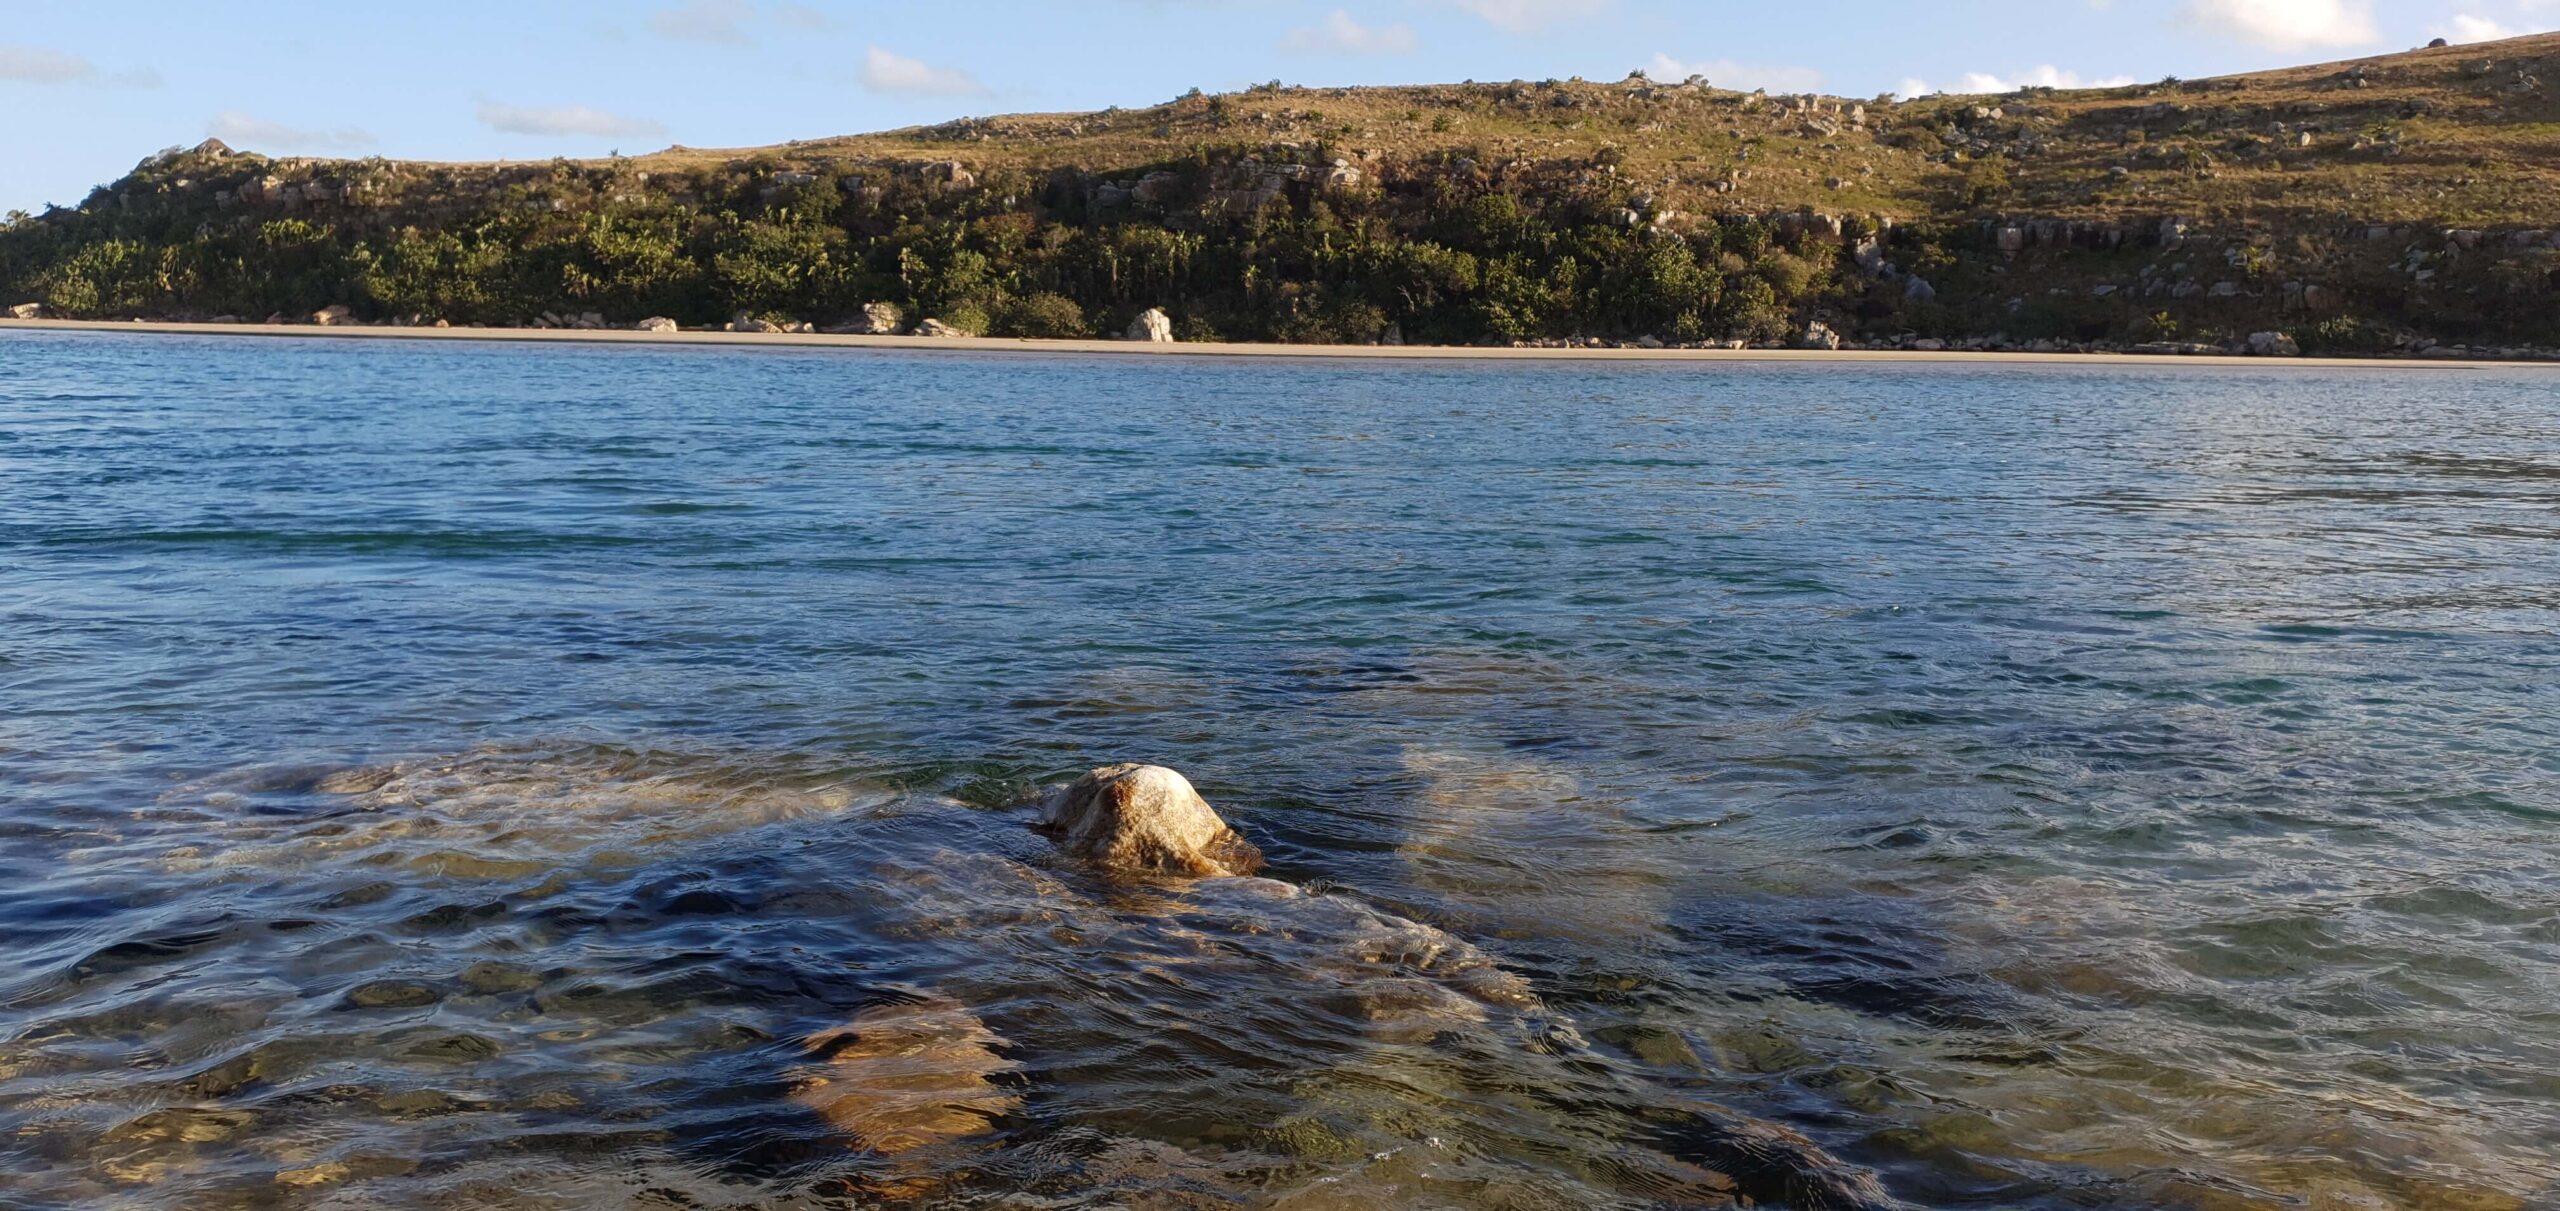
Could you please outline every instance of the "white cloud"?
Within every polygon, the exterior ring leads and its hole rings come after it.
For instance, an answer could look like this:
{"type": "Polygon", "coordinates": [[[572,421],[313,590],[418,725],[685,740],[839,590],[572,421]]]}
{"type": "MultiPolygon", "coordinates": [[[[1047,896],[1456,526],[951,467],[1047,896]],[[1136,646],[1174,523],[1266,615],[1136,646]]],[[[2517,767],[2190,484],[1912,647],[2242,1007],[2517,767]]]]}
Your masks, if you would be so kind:
{"type": "Polygon", "coordinates": [[[2122,87],[2136,82],[2132,77],[2123,75],[2092,79],[2083,78],[2077,73],[2049,65],[2042,65],[2012,77],[1980,72],[1963,73],[1950,85],[1939,87],[1917,78],[1905,78],[1895,93],[1906,98],[1941,92],[1952,95],[2004,94],[2026,87],[2069,89],[2122,87]]]}
{"type": "Polygon", "coordinates": [[[268,121],[237,110],[219,113],[208,123],[208,133],[226,143],[259,150],[278,151],[353,151],[372,147],[376,141],[373,135],[361,128],[347,127],[331,130],[304,129],[268,121]]]}
{"type": "Polygon", "coordinates": [[[984,95],[989,91],[968,72],[956,68],[934,65],[896,54],[877,46],[870,46],[860,76],[862,84],[872,92],[935,96],[967,96],[984,95]]]}
{"type": "Polygon", "coordinates": [[[155,69],[142,68],[105,75],[92,61],[75,54],[22,45],[0,44],[0,81],[41,85],[92,83],[114,88],[150,89],[160,87],[163,79],[155,69]]]}
{"type": "Polygon", "coordinates": [[[2188,0],[2178,15],[2179,22],[2222,36],[2235,37],[2268,49],[2287,52],[2367,46],[2381,38],[2374,20],[2371,0],[2188,0]]]}
{"type": "Polygon", "coordinates": [[[600,138],[664,136],[667,128],[655,120],[622,115],[584,105],[556,107],[520,107],[484,101],[476,109],[479,122],[501,133],[554,137],[575,136],[600,138]]]}
{"type": "Polygon", "coordinates": [[[1390,55],[1411,53],[1418,44],[1413,29],[1401,24],[1375,27],[1361,25],[1346,11],[1337,9],[1318,25],[1292,30],[1284,44],[1287,50],[1316,53],[1390,55]]]}
{"type": "Polygon", "coordinates": [[[1451,5],[1505,31],[1520,34],[1534,33],[1564,21],[1595,16],[1613,7],[1614,0],[1445,0],[1451,5]]]}
{"type": "Polygon", "coordinates": [[[95,65],[83,57],[62,52],[20,45],[0,45],[0,81],[42,84],[59,84],[86,80],[95,77],[99,71],[95,65]]]}
{"type": "Polygon", "coordinates": [[[745,25],[755,16],[751,0],[691,0],[682,6],[657,10],[647,19],[650,30],[660,36],[676,40],[718,45],[743,46],[753,44],[745,25]]]}
{"type": "Polygon", "coordinates": [[[824,12],[806,5],[794,3],[780,3],[771,6],[771,15],[776,22],[788,27],[810,31],[823,31],[829,27],[829,19],[824,12]]]}
{"type": "Polygon", "coordinates": [[[2455,44],[2462,44],[2497,40],[2520,36],[2526,31],[2507,26],[2493,19],[2470,14],[2457,14],[2444,24],[2434,27],[2431,33],[2455,44]]]}
{"type": "Polygon", "coordinates": [[[1804,93],[1818,90],[1822,81],[1821,72],[1809,67],[1745,64],[1726,59],[1697,62],[1682,61],[1657,53],[1643,69],[1648,78],[1667,83],[1680,82],[1693,75],[1704,75],[1713,87],[1745,91],[1764,89],[1773,93],[1804,93]]]}

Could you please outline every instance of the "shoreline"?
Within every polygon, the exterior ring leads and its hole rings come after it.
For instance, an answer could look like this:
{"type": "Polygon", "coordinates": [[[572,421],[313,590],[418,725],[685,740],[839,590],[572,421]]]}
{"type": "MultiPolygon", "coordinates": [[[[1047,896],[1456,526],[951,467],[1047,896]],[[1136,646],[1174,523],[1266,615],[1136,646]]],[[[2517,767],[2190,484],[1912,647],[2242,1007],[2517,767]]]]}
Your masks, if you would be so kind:
{"type": "Polygon", "coordinates": [[[854,349],[930,352],[1352,360],[1426,363],[1476,361],[1552,362],[2050,365],[2241,368],[2478,370],[2485,369],[2560,369],[2560,363],[2482,359],[2275,357],[2204,354],[2174,354],[1884,350],[1551,348],[1432,346],[1299,345],[1268,343],[1152,343],[1098,339],[888,336],[697,331],[653,332],[606,329],[445,328],[155,321],[30,320],[0,320],[0,332],[14,331],[376,340],[471,341],[743,348],[854,349]]]}

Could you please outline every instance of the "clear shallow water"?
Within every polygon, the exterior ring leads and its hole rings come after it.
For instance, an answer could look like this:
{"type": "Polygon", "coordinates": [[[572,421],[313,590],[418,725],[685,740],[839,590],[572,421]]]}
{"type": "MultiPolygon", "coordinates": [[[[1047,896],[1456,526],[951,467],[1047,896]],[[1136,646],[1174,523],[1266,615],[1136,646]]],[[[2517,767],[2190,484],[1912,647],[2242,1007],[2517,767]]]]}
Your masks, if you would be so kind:
{"type": "Polygon", "coordinates": [[[994,1206],[1714,1206],[1719,1123],[1783,1122],[1925,1206],[2530,1208],[2560,1192],[2560,379],[2540,374],[1221,364],[0,336],[0,928],[0,1203],[154,1206],[825,1206],[856,1198],[994,1206]],[[1180,767],[1314,899],[1265,903],[1227,888],[1116,888],[1050,859],[1018,799],[1039,783],[1132,757],[1180,767]],[[882,1156],[806,1096],[830,1058],[801,1042],[887,1006],[978,1022],[985,1131],[882,1156]],[[1450,966],[1384,962],[1362,936],[1384,913],[1427,921],[1527,983],[1534,1005],[1454,992],[1450,966]]]}

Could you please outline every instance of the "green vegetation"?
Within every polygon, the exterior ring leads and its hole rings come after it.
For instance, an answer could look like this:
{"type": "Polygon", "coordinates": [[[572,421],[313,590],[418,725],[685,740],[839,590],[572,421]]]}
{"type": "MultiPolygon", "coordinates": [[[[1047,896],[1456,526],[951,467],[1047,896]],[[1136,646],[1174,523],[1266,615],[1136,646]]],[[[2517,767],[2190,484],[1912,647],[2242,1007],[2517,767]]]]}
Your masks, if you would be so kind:
{"type": "MultiPolygon", "coordinates": [[[[339,304],[361,316],[507,325],[547,311],[720,323],[732,317],[835,320],[882,301],[970,332],[1037,337],[1092,336],[1159,305],[1231,340],[1378,341],[1392,328],[1421,341],[1658,334],[1693,340],[1779,331],[1786,305],[1837,289],[1836,257],[1745,215],[1669,230],[1631,222],[1624,188],[1611,182],[1538,196],[1459,186],[1428,172],[1383,188],[1261,188],[1257,174],[1311,179],[1327,166],[1259,161],[1250,149],[1226,148],[1138,172],[1164,172],[1182,201],[1100,215],[1069,185],[996,177],[964,192],[931,190],[926,180],[826,176],[776,191],[773,168],[710,169],[616,198],[611,167],[556,166],[537,189],[508,185],[471,204],[436,206],[431,226],[407,208],[312,207],[309,217],[114,205],[21,223],[0,237],[0,280],[60,315],[298,316],[339,304]],[[1257,184],[1249,207],[1216,196],[1217,166],[1252,161],[1257,184]]],[[[197,193],[232,191],[277,169],[259,158],[184,156],[142,171],[127,185],[185,172],[197,193]]]]}
{"type": "Polygon", "coordinates": [[[1267,85],[1229,96],[1192,95],[1144,110],[991,119],[746,153],[670,152],[600,161],[481,166],[273,159],[209,147],[157,156],[81,205],[0,224],[0,305],[28,300],[70,317],[295,318],[340,305],[362,321],[513,325],[553,316],[839,324],[880,303],[969,332],[1042,338],[1115,334],[1146,308],[1166,308],[1184,340],[1469,343],[1651,338],[1674,343],[1786,340],[1818,321],[1854,340],[2233,341],[2273,328],[2325,350],[2388,351],[2413,339],[2560,343],[2560,116],[2539,83],[2560,42],[2547,37],[2216,81],[1893,103],[1749,95],[1641,80],[1316,90],[1267,85]]]}

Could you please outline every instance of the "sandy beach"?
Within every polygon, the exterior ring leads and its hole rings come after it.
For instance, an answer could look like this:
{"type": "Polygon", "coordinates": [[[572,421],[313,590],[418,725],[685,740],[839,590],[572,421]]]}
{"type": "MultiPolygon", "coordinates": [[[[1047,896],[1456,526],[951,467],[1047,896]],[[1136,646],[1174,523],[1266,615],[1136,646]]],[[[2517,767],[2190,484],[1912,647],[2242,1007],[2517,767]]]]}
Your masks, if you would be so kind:
{"type": "Polygon", "coordinates": [[[1114,340],[1052,340],[690,331],[666,332],[468,327],[448,328],[199,323],[154,321],[0,320],[0,331],[44,331],[361,340],[442,340],[725,347],[866,349],[962,353],[1077,354],[1153,357],[1253,357],[1283,359],[1357,359],[1393,362],[1499,361],[1800,363],[1811,364],[2125,365],[2291,369],[2560,369],[2560,363],[2461,359],[2289,358],[2207,355],[1884,350],[1517,348],[1129,342],[1114,340]]]}

